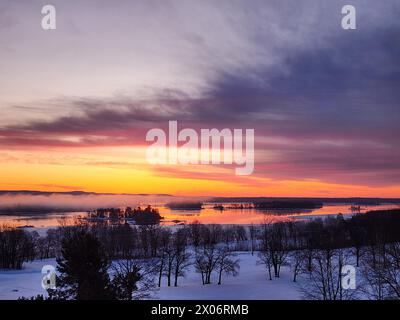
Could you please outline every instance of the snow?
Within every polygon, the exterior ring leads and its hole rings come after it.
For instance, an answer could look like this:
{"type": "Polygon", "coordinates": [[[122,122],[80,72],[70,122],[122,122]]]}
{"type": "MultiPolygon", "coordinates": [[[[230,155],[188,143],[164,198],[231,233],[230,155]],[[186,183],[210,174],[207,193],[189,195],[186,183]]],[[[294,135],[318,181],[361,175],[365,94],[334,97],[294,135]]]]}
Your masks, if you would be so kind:
{"type": "MultiPolygon", "coordinates": [[[[193,267],[188,269],[184,278],[179,278],[178,287],[166,287],[166,278],[163,278],[162,287],[154,293],[152,299],[179,300],[187,300],[191,299],[208,300],[228,299],[233,300],[247,299],[254,300],[277,300],[302,299],[296,283],[292,282],[292,274],[287,266],[282,267],[280,278],[274,278],[271,282],[268,278],[263,265],[256,265],[257,255],[252,256],[251,253],[241,252],[236,255],[240,260],[240,270],[239,275],[235,277],[229,276],[224,276],[221,285],[217,285],[217,279],[213,279],[213,283],[208,285],[202,285],[200,274],[195,273],[193,267]]],[[[45,260],[37,260],[29,263],[25,263],[23,270],[0,270],[0,300],[12,300],[22,296],[29,297],[39,294],[47,294],[41,286],[42,275],[41,270],[44,265],[51,265],[56,266],[55,259],[47,259],[45,260]]]]}
{"type": "Polygon", "coordinates": [[[46,259],[44,260],[36,260],[32,262],[24,264],[24,268],[21,270],[8,270],[0,269],[0,300],[15,300],[22,296],[27,297],[35,296],[38,294],[46,295],[46,291],[42,288],[41,283],[43,276],[41,272],[43,266],[48,265],[56,266],[56,262],[55,259],[46,259]]]}
{"type": "Polygon", "coordinates": [[[188,300],[192,299],[207,300],[242,300],[297,300],[302,298],[297,284],[292,281],[292,274],[289,267],[283,266],[281,270],[281,276],[272,280],[267,279],[267,274],[263,265],[256,265],[257,255],[245,252],[239,252],[236,257],[240,259],[240,270],[239,275],[235,277],[229,276],[224,276],[221,285],[217,285],[218,280],[214,279],[213,283],[208,285],[202,285],[201,276],[190,269],[186,273],[186,277],[178,279],[178,287],[166,287],[165,278],[158,293],[156,293],[155,298],[169,300],[188,300]]]}

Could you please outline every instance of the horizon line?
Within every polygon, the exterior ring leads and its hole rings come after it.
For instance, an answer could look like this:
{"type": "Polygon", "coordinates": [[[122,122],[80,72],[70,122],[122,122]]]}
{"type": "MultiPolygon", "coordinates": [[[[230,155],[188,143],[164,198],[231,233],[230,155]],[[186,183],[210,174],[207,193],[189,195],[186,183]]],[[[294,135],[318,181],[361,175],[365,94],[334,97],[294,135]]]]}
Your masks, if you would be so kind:
{"type": "Polygon", "coordinates": [[[30,190],[23,189],[17,190],[0,190],[0,196],[9,195],[28,195],[35,196],[46,195],[44,196],[59,195],[83,196],[87,195],[107,196],[154,196],[177,197],[200,198],[223,199],[255,199],[259,198],[274,199],[330,199],[334,200],[339,199],[368,199],[391,200],[399,200],[400,202],[400,197],[355,197],[335,197],[329,196],[325,197],[317,196],[319,197],[301,196],[232,196],[212,196],[208,195],[200,196],[178,195],[159,193],[112,193],[104,192],[84,191],[80,190],[66,191],[52,191],[30,190]]]}

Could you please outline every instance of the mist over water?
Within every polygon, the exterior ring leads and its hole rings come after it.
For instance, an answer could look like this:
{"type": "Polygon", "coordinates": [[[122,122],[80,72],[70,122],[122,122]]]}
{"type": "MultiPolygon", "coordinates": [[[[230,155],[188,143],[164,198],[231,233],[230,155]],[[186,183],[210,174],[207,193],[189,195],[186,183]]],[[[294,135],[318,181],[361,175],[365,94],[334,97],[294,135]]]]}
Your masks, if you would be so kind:
{"type": "MultiPolygon", "coordinates": [[[[204,197],[179,197],[167,195],[134,195],[92,194],[62,194],[56,193],[43,195],[39,194],[34,195],[27,193],[23,194],[6,194],[0,195],[0,225],[5,224],[17,226],[29,226],[40,229],[60,226],[60,221],[73,223],[75,218],[87,217],[87,212],[99,208],[119,207],[119,208],[143,206],[150,205],[158,209],[164,219],[160,222],[165,225],[185,224],[192,223],[196,221],[207,224],[256,224],[274,221],[282,221],[325,217],[341,213],[346,216],[353,214],[350,203],[339,203],[331,204],[325,203],[321,208],[304,210],[305,209],[279,210],[240,209],[232,209],[229,205],[223,210],[216,210],[210,198],[204,197]],[[172,209],[164,205],[170,202],[204,202],[202,209],[194,210],[178,209],[172,209]]],[[[396,203],[382,203],[378,205],[363,205],[360,214],[370,210],[379,210],[399,208],[400,204],[396,203]]]]}
{"type": "Polygon", "coordinates": [[[18,194],[12,195],[6,194],[0,196],[0,211],[37,211],[46,210],[50,211],[54,208],[54,211],[77,211],[92,210],[103,207],[133,207],[141,205],[151,205],[155,206],[172,201],[191,201],[195,200],[202,201],[198,198],[184,197],[179,197],[164,195],[125,195],[103,194],[88,194],[76,195],[60,194],[40,195],[18,194]]]}

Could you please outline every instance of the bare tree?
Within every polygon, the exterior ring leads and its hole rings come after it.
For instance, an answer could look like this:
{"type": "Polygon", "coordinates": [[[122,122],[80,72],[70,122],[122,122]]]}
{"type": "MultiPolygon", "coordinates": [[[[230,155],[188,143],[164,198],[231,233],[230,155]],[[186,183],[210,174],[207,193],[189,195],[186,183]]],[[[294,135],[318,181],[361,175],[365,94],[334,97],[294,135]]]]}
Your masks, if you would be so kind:
{"type": "Polygon", "coordinates": [[[274,223],[272,224],[264,224],[262,236],[261,251],[259,255],[259,263],[266,265],[270,276],[270,280],[272,280],[271,271],[271,265],[274,272],[274,277],[280,277],[280,272],[281,266],[284,264],[289,251],[288,242],[288,236],[285,223],[274,223]]]}
{"type": "Polygon", "coordinates": [[[210,243],[209,245],[205,245],[200,248],[196,250],[195,257],[195,268],[197,272],[201,274],[202,278],[203,285],[211,283],[211,275],[217,266],[218,260],[218,253],[215,245],[210,243]]]}
{"type": "Polygon", "coordinates": [[[348,264],[348,257],[343,249],[336,249],[327,248],[321,249],[314,253],[312,269],[310,273],[309,281],[302,283],[301,290],[306,299],[317,300],[347,300],[355,298],[355,290],[344,290],[342,286],[342,267],[346,264],[348,264]]]}
{"type": "Polygon", "coordinates": [[[224,247],[218,249],[217,267],[218,273],[218,284],[219,286],[222,282],[222,274],[224,273],[227,275],[237,276],[239,272],[240,267],[239,263],[239,259],[234,259],[234,257],[233,253],[229,251],[229,250],[225,245],[224,247]]]}
{"type": "Polygon", "coordinates": [[[355,251],[356,261],[356,266],[359,267],[360,258],[361,256],[363,243],[364,245],[366,241],[366,233],[365,229],[359,226],[355,225],[351,225],[349,229],[350,229],[350,239],[355,251]]]}
{"type": "Polygon", "coordinates": [[[0,226],[0,268],[13,269],[21,269],[24,262],[33,260],[35,256],[35,242],[31,234],[21,229],[17,229],[12,227],[3,225],[4,226],[0,226]]]}
{"type": "Polygon", "coordinates": [[[299,249],[295,250],[293,250],[290,254],[290,264],[293,274],[293,282],[296,282],[298,276],[302,273],[306,271],[306,262],[307,257],[303,251],[299,249]]]}
{"type": "Polygon", "coordinates": [[[167,285],[168,287],[171,286],[171,281],[173,273],[173,269],[174,265],[175,257],[176,252],[172,244],[173,243],[168,243],[168,244],[164,249],[165,258],[165,262],[164,273],[167,278],[167,285]]]}
{"type": "Polygon", "coordinates": [[[257,238],[257,230],[253,223],[252,223],[249,228],[250,237],[251,247],[251,254],[254,255],[254,252],[256,248],[257,238]]]}
{"type": "Polygon", "coordinates": [[[201,241],[202,228],[204,228],[205,227],[198,222],[199,221],[194,221],[193,223],[189,224],[189,235],[191,239],[191,241],[194,247],[196,248],[200,245],[201,241]]]}
{"type": "Polygon", "coordinates": [[[167,254],[169,250],[171,238],[171,231],[167,229],[163,230],[162,231],[160,237],[160,242],[161,242],[159,251],[160,251],[157,264],[158,272],[158,287],[161,287],[161,283],[162,277],[166,270],[165,271],[166,267],[167,254]]]}
{"type": "Polygon", "coordinates": [[[364,292],[369,297],[376,300],[393,299],[400,299],[400,242],[393,242],[395,243],[384,244],[380,244],[368,247],[362,260],[362,270],[366,284],[364,288],[364,292]]]}
{"type": "Polygon", "coordinates": [[[174,274],[174,286],[176,287],[178,284],[178,279],[180,276],[184,276],[184,270],[192,264],[190,260],[191,254],[187,252],[186,248],[187,230],[185,229],[180,229],[175,233],[174,242],[174,251],[175,249],[173,266],[174,270],[173,272],[174,274]]]}
{"type": "Polygon", "coordinates": [[[207,262],[204,255],[199,251],[201,250],[196,250],[194,263],[196,272],[201,274],[202,282],[203,285],[207,284],[206,283],[207,266],[207,262]]]}
{"type": "Polygon", "coordinates": [[[267,271],[267,275],[270,281],[271,279],[272,281],[272,271],[271,273],[272,265],[271,256],[268,250],[262,250],[258,253],[258,257],[257,264],[260,265],[264,265],[267,271]]]}

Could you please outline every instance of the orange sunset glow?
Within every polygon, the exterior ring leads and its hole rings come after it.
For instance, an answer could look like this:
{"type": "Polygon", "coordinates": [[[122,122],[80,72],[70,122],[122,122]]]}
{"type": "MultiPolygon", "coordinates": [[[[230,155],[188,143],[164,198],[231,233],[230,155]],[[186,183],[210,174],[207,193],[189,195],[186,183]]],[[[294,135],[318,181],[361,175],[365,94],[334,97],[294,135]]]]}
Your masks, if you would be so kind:
{"type": "Polygon", "coordinates": [[[159,193],[176,195],[199,196],[263,196],[267,194],[271,196],[332,197],[396,197],[400,191],[400,187],[396,186],[379,187],[349,184],[331,183],[314,179],[293,180],[287,179],[274,179],[268,178],[268,173],[263,175],[257,174],[241,177],[234,175],[233,169],[222,166],[202,165],[165,165],[161,166],[148,164],[144,156],[145,150],[141,147],[110,147],[98,148],[52,149],[45,151],[32,150],[28,152],[13,150],[2,156],[0,168],[3,188],[9,190],[71,191],[78,190],[102,193],[159,193]]]}

